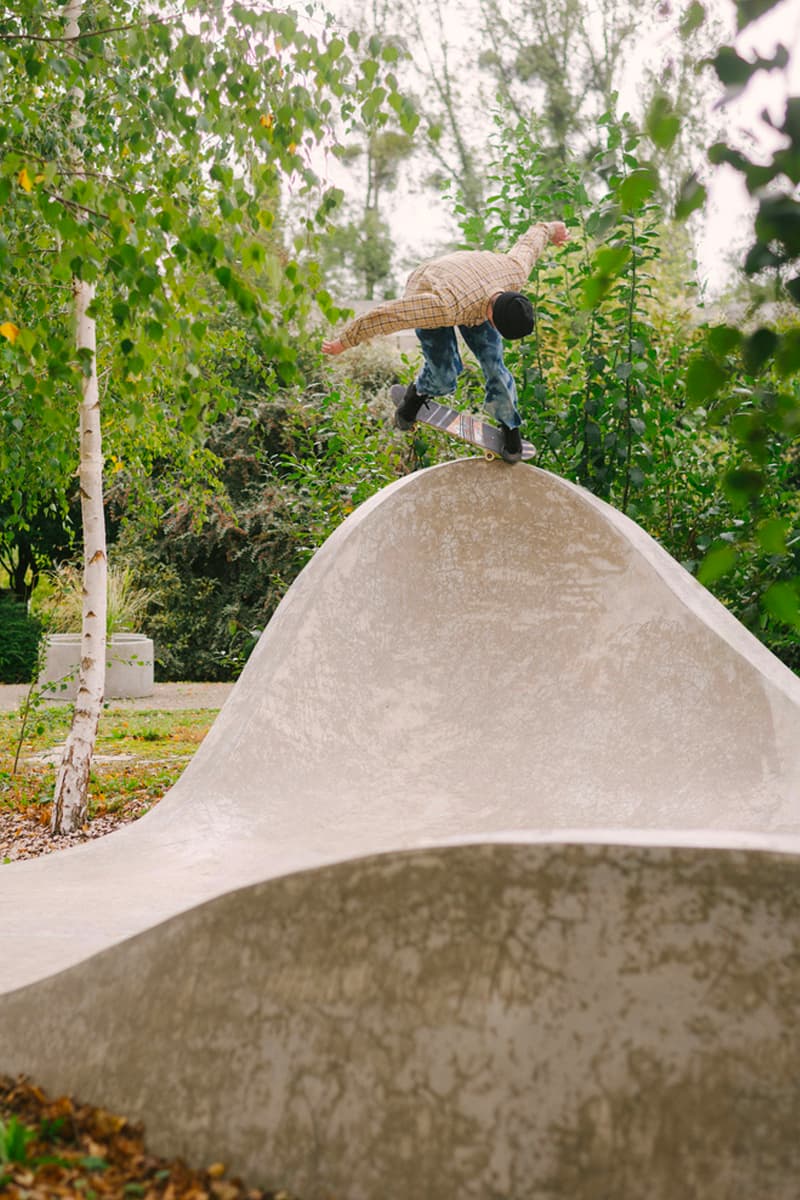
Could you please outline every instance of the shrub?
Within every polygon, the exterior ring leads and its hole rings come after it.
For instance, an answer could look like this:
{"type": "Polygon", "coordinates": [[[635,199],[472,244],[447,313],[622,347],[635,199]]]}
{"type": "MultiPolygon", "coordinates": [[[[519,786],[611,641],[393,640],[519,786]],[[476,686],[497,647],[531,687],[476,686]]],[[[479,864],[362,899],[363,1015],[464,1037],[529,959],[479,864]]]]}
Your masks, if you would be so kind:
{"type": "Polygon", "coordinates": [[[0,684],[29,683],[36,675],[38,651],[42,628],[40,621],[28,613],[26,605],[14,599],[3,597],[0,601],[0,684]]]}

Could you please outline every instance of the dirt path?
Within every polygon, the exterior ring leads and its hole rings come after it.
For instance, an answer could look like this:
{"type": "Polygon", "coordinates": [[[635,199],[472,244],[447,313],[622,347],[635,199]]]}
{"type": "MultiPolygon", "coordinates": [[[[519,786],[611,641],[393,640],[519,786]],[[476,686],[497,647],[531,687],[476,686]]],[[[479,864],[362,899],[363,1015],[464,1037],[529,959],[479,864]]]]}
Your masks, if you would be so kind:
{"type": "MultiPolygon", "coordinates": [[[[235,684],[229,683],[191,683],[155,683],[153,696],[131,699],[109,700],[109,708],[145,710],[220,709],[235,684]]],[[[14,711],[25,699],[29,685],[0,685],[0,711],[14,711]]],[[[54,705],[69,702],[51,701],[54,705]]]]}

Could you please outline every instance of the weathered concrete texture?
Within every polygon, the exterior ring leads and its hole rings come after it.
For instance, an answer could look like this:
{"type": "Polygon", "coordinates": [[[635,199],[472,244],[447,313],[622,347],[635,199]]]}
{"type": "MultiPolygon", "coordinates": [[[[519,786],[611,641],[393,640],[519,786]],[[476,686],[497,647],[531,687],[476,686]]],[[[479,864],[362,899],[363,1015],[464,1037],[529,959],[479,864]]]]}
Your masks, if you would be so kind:
{"type": "Polygon", "coordinates": [[[142,822],[93,845],[0,871],[0,1070],[19,1070],[145,1119],[164,1149],[226,1157],[233,1168],[312,1197],[458,1196],[623,1198],[693,1196],[795,1198],[797,1173],[798,982],[797,858],[800,828],[800,682],[631,522],[575,487],[537,470],[472,459],[408,477],[365,504],[333,535],[289,591],[205,742],[171,794],[142,822]]]}
{"type": "Polygon", "coordinates": [[[204,1161],[220,1159],[271,1188],[285,1187],[306,1200],[407,1200],[409,1196],[585,1200],[796,1199],[800,1166],[797,1114],[800,1109],[800,871],[796,857],[714,850],[483,844],[379,856],[251,886],[213,901],[6,1000],[2,1025],[16,1030],[16,1045],[3,1044],[3,1064],[147,1120],[152,1147],[204,1161]]]}

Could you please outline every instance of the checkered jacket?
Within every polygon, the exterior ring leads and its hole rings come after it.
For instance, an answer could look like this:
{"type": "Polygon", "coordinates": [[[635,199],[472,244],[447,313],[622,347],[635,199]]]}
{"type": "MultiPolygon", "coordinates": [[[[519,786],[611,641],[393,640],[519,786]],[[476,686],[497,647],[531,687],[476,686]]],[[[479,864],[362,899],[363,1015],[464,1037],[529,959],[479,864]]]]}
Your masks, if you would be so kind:
{"type": "Polygon", "coordinates": [[[528,279],[535,263],[549,241],[549,226],[543,222],[532,226],[506,254],[489,251],[457,251],[422,264],[413,271],[408,280],[403,297],[383,302],[349,323],[338,336],[345,347],[351,347],[377,336],[414,328],[427,329],[461,325],[472,326],[482,324],[487,318],[488,301],[499,292],[521,289],[528,279]]]}

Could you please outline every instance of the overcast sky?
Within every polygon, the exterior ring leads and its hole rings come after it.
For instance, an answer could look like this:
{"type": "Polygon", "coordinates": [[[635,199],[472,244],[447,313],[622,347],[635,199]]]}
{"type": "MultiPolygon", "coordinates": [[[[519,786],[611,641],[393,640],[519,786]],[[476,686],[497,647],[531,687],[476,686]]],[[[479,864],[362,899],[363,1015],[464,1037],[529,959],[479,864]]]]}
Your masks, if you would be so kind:
{"type": "MultiPolygon", "coordinates": [[[[787,71],[758,74],[740,99],[709,115],[717,121],[722,117],[727,138],[755,158],[763,157],[776,142],[776,135],[759,117],[766,107],[775,119],[781,119],[787,94],[800,95],[800,0],[783,0],[736,39],[735,30],[735,7],[732,0],[705,0],[706,10],[724,23],[729,39],[746,58],[755,53],[771,58],[779,41],[793,54],[787,71]]],[[[698,243],[698,276],[713,297],[730,275],[725,262],[741,247],[740,262],[749,243],[752,204],[738,174],[729,167],[714,168],[702,235],[698,243]]],[[[388,208],[388,216],[401,259],[409,265],[436,252],[455,231],[445,200],[414,186],[413,182],[400,185],[388,208]]],[[[648,55],[651,64],[670,51],[664,25],[651,19],[655,0],[642,0],[643,28],[653,30],[652,38],[645,33],[642,46],[632,58],[641,66],[648,55]]],[[[469,22],[465,22],[463,0],[452,0],[454,39],[469,32],[469,22]]],[[[629,95],[621,94],[622,106],[637,111],[636,75],[633,62],[631,71],[625,73],[629,95]]],[[[359,8],[364,0],[323,0],[327,8],[341,15],[359,8]]],[[[344,180],[334,159],[330,161],[331,181],[340,185],[344,180]]],[[[398,283],[408,272],[400,265],[398,283]]],[[[303,0],[293,0],[300,9],[303,0]]]]}
{"type": "MultiPolygon", "coordinates": [[[[787,72],[758,73],[741,99],[724,107],[728,135],[744,150],[751,141],[750,155],[759,160],[780,144],[776,134],[759,116],[765,107],[777,121],[782,119],[787,95],[800,95],[800,3],[796,0],[784,0],[776,8],[756,22],[736,40],[735,44],[742,57],[750,58],[756,53],[770,58],[780,42],[790,50],[791,60],[787,72]]],[[[713,284],[724,277],[720,267],[732,247],[747,248],[752,203],[738,173],[728,166],[715,170],[707,216],[705,234],[698,248],[701,274],[707,276],[713,284]]],[[[727,0],[714,0],[714,4],[730,17],[733,7],[727,0]]]]}

